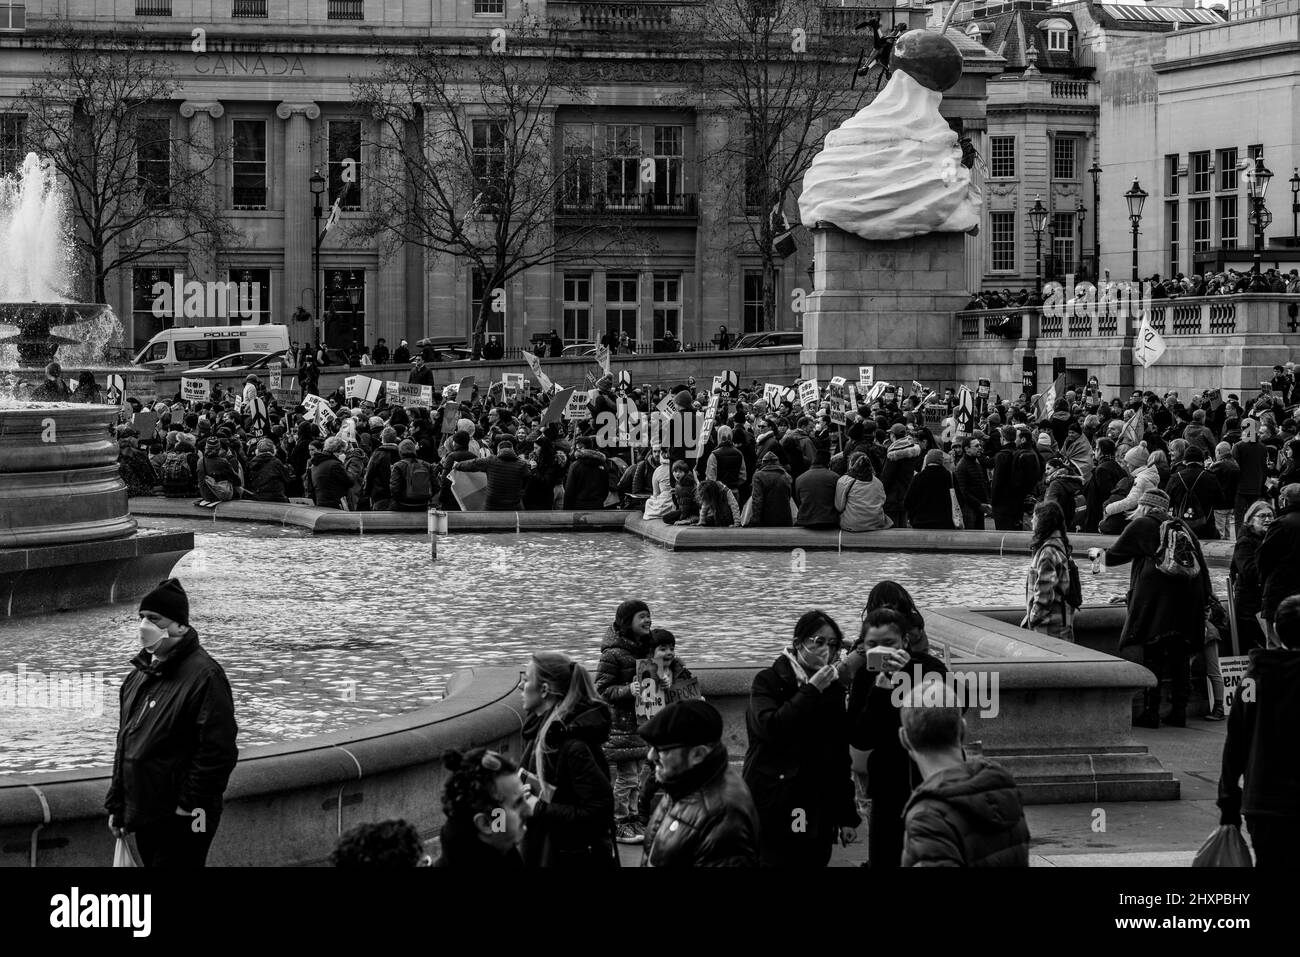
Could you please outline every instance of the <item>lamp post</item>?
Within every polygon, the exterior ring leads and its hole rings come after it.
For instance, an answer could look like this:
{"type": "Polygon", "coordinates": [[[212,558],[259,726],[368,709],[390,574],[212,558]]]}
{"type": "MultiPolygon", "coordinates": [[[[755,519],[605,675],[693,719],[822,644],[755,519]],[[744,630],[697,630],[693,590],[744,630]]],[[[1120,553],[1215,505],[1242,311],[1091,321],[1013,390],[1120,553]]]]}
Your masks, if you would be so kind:
{"type": "Polygon", "coordinates": [[[1094,279],[1099,280],[1101,275],[1100,266],[1100,250],[1099,179],[1102,169],[1098,164],[1096,154],[1093,164],[1088,171],[1092,178],[1094,190],[1094,205],[1093,209],[1094,227],[1094,279]]]}
{"type": "Polygon", "coordinates": [[[1075,213],[1078,223],[1079,242],[1078,253],[1078,272],[1082,275],[1084,271],[1083,244],[1084,238],[1084,223],[1086,216],[1086,209],[1082,199],[1077,201],[1075,213]]]}
{"type": "Polygon", "coordinates": [[[1139,227],[1144,203],[1149,194],[1141,188],[1136,177],[1131,188],[1124,194],[1127,202],[1132,229],[1132,280],[1135,284],[1139,282],[1138,265],[1138,239],[1139,227]]]}
{"type": "Polygon", "coordinates": [[[321,197],[325,191],[327,183],[317,167],[308,181],[313,198],[313,214],[315,229],[315,240],[313,254],[313,273],[314,277],[313,296],[315,316],[317,345],[322,344],[323,330],[321,311],[321,287],[320,252],[323,235],[320,226],[322,212],[321,197]]]}
{"type": "Polygon", "coordinates": [[[352,317],[352,333],[354,341],[359,346],[364,344],[364,329],[361,334],[361,341],[357,342],[356,315],[357,307],[360,303],[363,287],[358,283],[355,270],[350,275],[346,293],[351,307],[352,317]]]}
{"type": "Polygon", "coordinates": [[[1273,174],[1263,164],[1262,156],[1256,156],[1255,164],[1248,181],[1248,189],[1252,204],[1251,222],[1254,228],[1253,272],[1258,275],[1261,271],[1264,231],[1271,222],[1273,218],[1264,205],[1264,201],[1269,183],[1273,174]]]}
{"type": "Polygon", "coordinates": [[[1293,196],[1292,208],[1293,218],[1293,237],[1300,237],[1300,195],[1300,168],[1296,168],[1289,182],[1293,196]]]}
{"type": "Polygon", "coordinates": [[[1042,205],[1041,196],[1037,196],[1034,205],[1029,212],[1030,223],[1036,238],[1036,291],[1041,295],[1042,287],[1041,262],[1041,236],[1050,212],[1042,205]]]}

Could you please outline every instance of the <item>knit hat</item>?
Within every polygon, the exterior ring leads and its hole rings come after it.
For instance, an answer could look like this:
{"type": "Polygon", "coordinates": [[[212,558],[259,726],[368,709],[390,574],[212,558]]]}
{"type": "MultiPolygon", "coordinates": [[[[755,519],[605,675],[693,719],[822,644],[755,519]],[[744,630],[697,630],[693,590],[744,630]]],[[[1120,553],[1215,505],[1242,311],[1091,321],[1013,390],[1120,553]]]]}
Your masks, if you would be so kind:
{"type": "Polygon", "coordinates": [[[1124,459],[1125,464],[1129,471],[1133,471],[1142,467],[1146,464],[1148,454],[1146,450],[1143,446],[1139,445],[1132,448],[1125,454],[1124,459]]]}
{"type": "Polygon", "coordinates": [[[1039,434],[1037,441],[1037,445],[1039,448],[1050,449],[1052,448],[1052,439],[1049,433],[1043,432],[1039,434]]]}
{"type": "Polygon", "coordinates": [[[694,403],[694,398],[689,390],[683,389],[678,392],[674,397],[674,401],[680,410],[686,410],[691,409],[694,403]]]}
{"type": "Polygon", "coordinates": [[[944,453],[938,449],[931,449],[925,455],[922,466],[927,467],[934,464],[944,465],[944,453]]]}
{"type": "Polygon", "coordinates": [[[1171,501],[1169,497],[1165,492],[1158,489],[1152,489],[1145,492],[1140,498],[1138,504],[1141,507],[1145,507],[1160,511],[1166,512],[1170,509],[1171,501]]]}
{"type": "Polygon", "coordinates": [[[275,445],[269,438],[260,438],[256,445],[256,450],[257,454],[274,454],[275,450],[275,445]]]}
{"type": "Polygon", "coordinates": [[[905,437],[907,433],[907,429],[905,425],[901,423],[896,423],[891,428],[891,433],[894,438],[899,439],[905,437]]]}
{"type": "Polygon", "coordinates": [[[384,420],[378,416],[371,416],[368,422],[368,426],[370,429],[383,428],[385,425],[384,420]]]}
{"type": "Polygon", "coordinates": [[[467,418],[462,418],[457,421],[457,431],[465,432],[472,435],[475,429],[475,425],[473,421],[467,418]]]}
{"type": "Polygon", "coordinates": [[[408,439],[403,439],[398,446],[399,455],[406,456],[412,456],[416,455],[417,447],[415,443],[408,439]]]}
{"type": "Polygon", "coordinates": [[[666,749],[720,743],[723,730],[723,721],[717,709],[702,699],[688,699],[670,704],[638,729],[638,734],[656,749],[666,749]]]}
{"type": "Polygon", "coordinates": [[[220,440],[216,436],[211,436],[206,441],[204,447],[205,454],[212,455],[220,454],[221,446],[220,440]]]}
{"type": "Polygon", "coordinates": [[[177,623],[185,625],[189,625],[189,602],[187,594],[177,578],[168,578],[141,600],[139,607],[139,613],[154,612],[177,623]]]}
{"type": "Polygon", "coordinates": [[[779,460],[776,454],[772,451],[767,451],[761,458],[759,462],[760,466],[766,466],[770,464],[777,464],[779,460]]]}

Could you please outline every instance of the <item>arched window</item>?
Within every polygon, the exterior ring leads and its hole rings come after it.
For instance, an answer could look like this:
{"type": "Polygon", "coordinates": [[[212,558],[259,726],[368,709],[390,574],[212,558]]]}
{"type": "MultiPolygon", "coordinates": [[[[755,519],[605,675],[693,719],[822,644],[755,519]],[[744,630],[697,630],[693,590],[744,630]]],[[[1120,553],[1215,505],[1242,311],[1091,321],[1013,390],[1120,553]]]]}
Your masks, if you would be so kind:
{"type": "Polygon", "coordinates": [[[1040,28],[1047,33],[1047,49],[1051,52],[1073,52],[1074,46],[1073,26],[1070,22],[1061,18],[1052,18],[1041,23],[1040,28]]]}

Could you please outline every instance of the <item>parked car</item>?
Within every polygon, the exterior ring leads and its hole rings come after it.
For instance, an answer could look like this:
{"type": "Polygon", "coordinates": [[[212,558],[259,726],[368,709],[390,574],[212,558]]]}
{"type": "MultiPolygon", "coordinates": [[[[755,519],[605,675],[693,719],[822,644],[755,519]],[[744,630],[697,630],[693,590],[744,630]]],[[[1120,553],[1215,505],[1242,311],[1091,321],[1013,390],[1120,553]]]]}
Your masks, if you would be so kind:
{"type": "MultiPolygon", "coordinates": [[[[272,354],[264,352],[241,352],[227,355],[199,367],[192,371],[199,372],[226,371],[234,371],[249,368],[263,368],[265,364],[272,354]],[[263,365],[254,365],[260,361],[263,365]]],[[[283,351],[275,354],[283,355],[283,351]]]]}
{"type": "Polygon", "coordinates": [[[594,356],[596,352],[597,347],[596,343],[585,342],[581,343],[575,343],[564,347],[561,354],[561,358],[581,358],[594,356]]]}
{"type": "Polygon", "coordinates": [[[731,349],[743,349],[802,346],[803,342],[803,333],[799,331],[771,331],[760,333],[752,333],[740,336],[733,345],[731,349]]]}
{"type": "Polygon", "coordinates": [[[467,360],[472,357],[472,350],[466,340],[462,337],[441,337],[428,337],[418,340],[415,344],[417,350],[432,349],[434,353],[433,361],[458,361],[467,360]]]}

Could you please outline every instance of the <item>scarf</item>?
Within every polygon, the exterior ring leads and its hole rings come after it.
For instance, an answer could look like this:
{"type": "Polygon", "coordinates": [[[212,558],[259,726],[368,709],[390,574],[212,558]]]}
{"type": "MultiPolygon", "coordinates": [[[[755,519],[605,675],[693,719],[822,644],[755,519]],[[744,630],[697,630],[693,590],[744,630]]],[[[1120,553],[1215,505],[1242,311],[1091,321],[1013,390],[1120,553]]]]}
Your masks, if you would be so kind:
{"type": "Polygon", "coordinates": [[[801,686],[808,683],[810,677],[805,668],[799,661],[795,650],[792,645],[783,651],[782,656],[789,661],[798,683],[801,686]]]}

